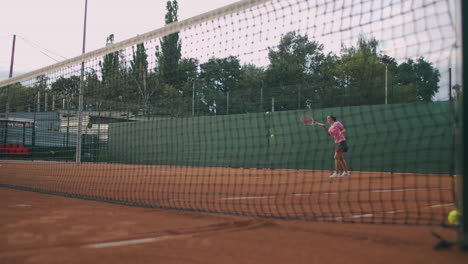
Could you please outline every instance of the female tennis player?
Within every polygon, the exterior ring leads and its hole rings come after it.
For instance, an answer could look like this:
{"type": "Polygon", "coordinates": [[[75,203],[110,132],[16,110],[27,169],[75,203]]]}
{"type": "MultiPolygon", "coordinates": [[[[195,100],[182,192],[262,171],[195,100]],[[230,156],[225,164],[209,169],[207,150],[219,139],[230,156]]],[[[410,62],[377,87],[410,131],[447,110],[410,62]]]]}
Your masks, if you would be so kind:
{"type": "Polygon", "coordinates": [[[327,122],[330,124],[330,128],[328,130],[325,124],[317,124],[324,128],[327,135],[334,137],[335,145],[335,153],[334,157],[335,161],[335,169],[334,173],[329,178],[333,178],[349,176],[350,174],[348,171],[347,164],[344,158],[344,152],[347,152],[348,148],[344,134],[346,133],[346,129],[344,127],[341,122],[337,121],[335,116],[331,115],[327,117],[327,122]],[[340,165],[343,170],[343,174],[340,174],[340,165]]]}

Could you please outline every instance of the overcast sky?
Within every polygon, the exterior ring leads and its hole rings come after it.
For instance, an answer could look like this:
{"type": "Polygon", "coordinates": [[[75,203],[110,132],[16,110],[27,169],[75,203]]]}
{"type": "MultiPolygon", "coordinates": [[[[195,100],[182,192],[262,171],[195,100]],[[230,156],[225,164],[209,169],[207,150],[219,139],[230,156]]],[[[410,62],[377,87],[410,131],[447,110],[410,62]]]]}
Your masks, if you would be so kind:
{"type": "MultiPolygon", "coordinates": [[[[0,13],[0,72],[8,74],[10,68],[13,34],[17,34],[15,53],[14,76],[49,65],[53,64],[66,58],[72,58],[81,54],[82,48],[84,13],[85,0],[15,0],[3,2],[0,13]]],[[[164,18],[166,11],[166,0],[88,0],[88,9],[86,47],[86,51],[91,51],[105,46],[106,39],[109,34],[115,34],[115,43],[156,29],[164,26],[164,18]]],[[[179,8],[179,21],[238,1],[239,0],[178,0],[179,8]]],[[[0,76],[0,80],[5,78],[8,76],[0,76]]]]}

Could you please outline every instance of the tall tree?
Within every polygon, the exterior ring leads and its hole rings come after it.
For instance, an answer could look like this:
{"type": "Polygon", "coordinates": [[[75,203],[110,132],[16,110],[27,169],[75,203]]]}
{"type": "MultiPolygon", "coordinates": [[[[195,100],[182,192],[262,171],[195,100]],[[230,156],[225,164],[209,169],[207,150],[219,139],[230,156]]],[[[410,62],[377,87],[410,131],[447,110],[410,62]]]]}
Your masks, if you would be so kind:
{"type": "Polygon", "coordinates": [[[280,42],[277,49],[270,49],[268,55],[270,62],[266,74],[265,87],[268,89],[266,94],[270,97],[281,98],[291,98],[291,100],[283,101],[276,100],[275,108],[280,109],[293,109],[297,108],[300,94],[305,83],[309,80],[308,76],[314,75],[319,69],[324,57],[322,45],[315,41],[309,41],[307,35],[303,36],[294,32],[289,32],[281,38],[280,42]]]}
{"type": "MultiPolygon", "coordinates": [[[[102,97],[108,99],[114,99],[122,96],[123,90],[121,83],[123,80],[121,69],[121,63],[120,52],[116,51],[108,54],[104,56],[103,61],[100,61],[99,64],[101,69],[102,79],[102,97]]],[[[111,45],[114,41],[114,34],[110,34],[106,40],[106,45],[111,45]]]]}
{"type": "Polygon", "coordinates": [[[338,65],[338,77],[341,81],[341,88],[345,98],[344,104],[349,105],[376,104],[384,103],[385,87],[385,66],[380,63],[377,51],[378,41],[373,38],[367,40],[364,36],[360,36],[357,47],[351,47],[349,48],[343,47],[341,59],[338,65]]]}
{"type": "MultiPolygon", "coordinates": [[[[181,84],[182,80],[178,77],[178,65],[181,58],[181,43],[179,39],[179,34],[178,32],[163,37],[160,43],[161,47],[161,51],[156,51],[156,56],[158,57],[159,67],[159,71],[161,75],[162,81],[167,84],[171,85],[175,87],[181,84]]],[[[173,0],[171,1],[167,1],[166,6],[165,24],[170,24],[170,23],[178,21],[178,5],[177,0],[173,0]]]]}
{"type": "Polygon", "coordinates": [[[0,109],[5,109],[6,104],[8,99],[8,93],[9,91],[10,103],[10,112],[21,112],[34,111],[33,107],[35,104],[35,91],[29,87],[25,87],[20,83],[17,83],[10,85],[9,90],[5,89],[0,89],[0,109]]]}
{"type": "Polygon", "coordinates": [[[130,87],[136,88],[136,92],[141,100],[140,102],[143,106],[144,113],[147,113],[149,109],[150,99],[156,91],[156,87],[150,85],[151,83],[148,78],[148,64],[146,50],[143,43],[137,45],[136,52],[132,46],[133,52],[132,60],[130,63],[131,66],[130,71],[131,80],[130,83],[132,84],[130,87]]]}
{"type": "Polygon", "coordinates": [[[37,104],[37,108],[36,110],[40,111],[44,111],[48,108],[45,104],[46,101],[45,98],[47,95],[49,78],[44,75],[40,75],[36,77],[36,82],[34,85],[33,89],[35,90],[37,98],[36,102],[37,104]]]}
{"type": "Polygon", "coordinates": [[[240,79],[239,86],[239,91],[232,95],[233,101],[232,113],[246,113],[270,111],[267,109],[271,106],[266,102],[267,100],[264,95],[265,81],[265,70],[262,68],[252,64],[246,64],[241,67],[240,79]]]}
{"type": "Polygon", "coordinates": [[[419,57],[416,62],[410,59],[398,66],[395,78],[395,92],[399,102],[410,102],[417,101],[428,102],[432,101],[433,96],[438,92],[439,88],[438,84],[440,80],[440,74],[439,70],[433,67],[431,63],[427,62],[423,57],[419,57]]]}
{"type": "Polygon", "coordinates": [[[183,83],[182,87],[180,87],[179,91],[182,96],[189,96],[189,98],[192,94],[192,89],[193,81],[197,82],[198,74],[198,65],[199,63],[197,59],[191,58],[182,58],[178,66],[178,75],[180,79],[183,83]]]}
{"type": "Polygon", "coordinates": [[[80,77],[75,75],[70,77],[66,78],[62,76],[53,82],[51,86],[51,91],[53,95],[55,95],[56,99],[59,101],[65,100],[67,109],[70,109],[71,106],[76,107],[78,106],[78,94],[80,82],[80,77]]]}
{"type": "Polygon", "coordinates": [[[86,72],[85,82],[84,89],[84,95],[85,103],[88,104],[98,107],[103,103],[104,99],[99,93],[100,93],[102,85],[97,73],[95,69],[91,68],[90,70],[86,72]]]}
{"type": "Polygon", "coordinates": [[[303,93],[304,104],[301,108],[318,108],[338,106],[343,104],[344,100],[344,95],[342,87],[342,81],[338,76],[342,75],[339,70],[340,66],[340,57],[330,52],[322,61],[319,68],[313,75],[309,75],[307,83],[303,93]]]}
{"type": "Polygon", "coordinates": [[[212,113],[221,114],[229,114],[229,107],[233,104],[229,97],[239,88],[239,84],[241,72],[240,60],[232,56],[229,57],[224,59],[212,58],[206,63],[200,66],[201,71],[200,74],[200,78],[203,84],[203,100],[212,113]]]}

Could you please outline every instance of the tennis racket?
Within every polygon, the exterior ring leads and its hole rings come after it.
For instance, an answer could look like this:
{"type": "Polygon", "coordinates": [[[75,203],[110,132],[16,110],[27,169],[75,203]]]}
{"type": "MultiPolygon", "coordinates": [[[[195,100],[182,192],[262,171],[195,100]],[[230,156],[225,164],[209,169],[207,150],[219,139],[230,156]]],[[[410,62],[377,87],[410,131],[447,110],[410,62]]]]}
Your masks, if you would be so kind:
{"type": "Polygon", "coordinates": [[[323,124],[316,122],[313,118],[313,117],[305,115],[303,116],[302,116],[300,120],[301,120],[301,122],[305,125],[316,125],[323,126],[323,124]]]}
{"type": "Polygon", "coordinates": [[[315,123],[315,119],[314,121],[313,117],[305,115],[303,115],[300,119],[303,124],[306,125],[314,125],[315,123]]]}

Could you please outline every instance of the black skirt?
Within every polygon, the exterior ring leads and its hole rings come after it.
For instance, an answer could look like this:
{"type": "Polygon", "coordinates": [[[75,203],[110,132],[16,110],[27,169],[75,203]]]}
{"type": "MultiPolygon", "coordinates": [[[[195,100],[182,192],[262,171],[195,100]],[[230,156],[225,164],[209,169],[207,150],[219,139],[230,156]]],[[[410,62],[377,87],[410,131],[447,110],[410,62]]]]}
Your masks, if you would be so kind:
{"type": "Polygon", "coordinates": [[[343,142],[336,143],[335,146],[335,152],[337,152],[342,149],[345,153],[346,152],[348,151],[348,147],[346,141],[341,141],[343,142]]]}

